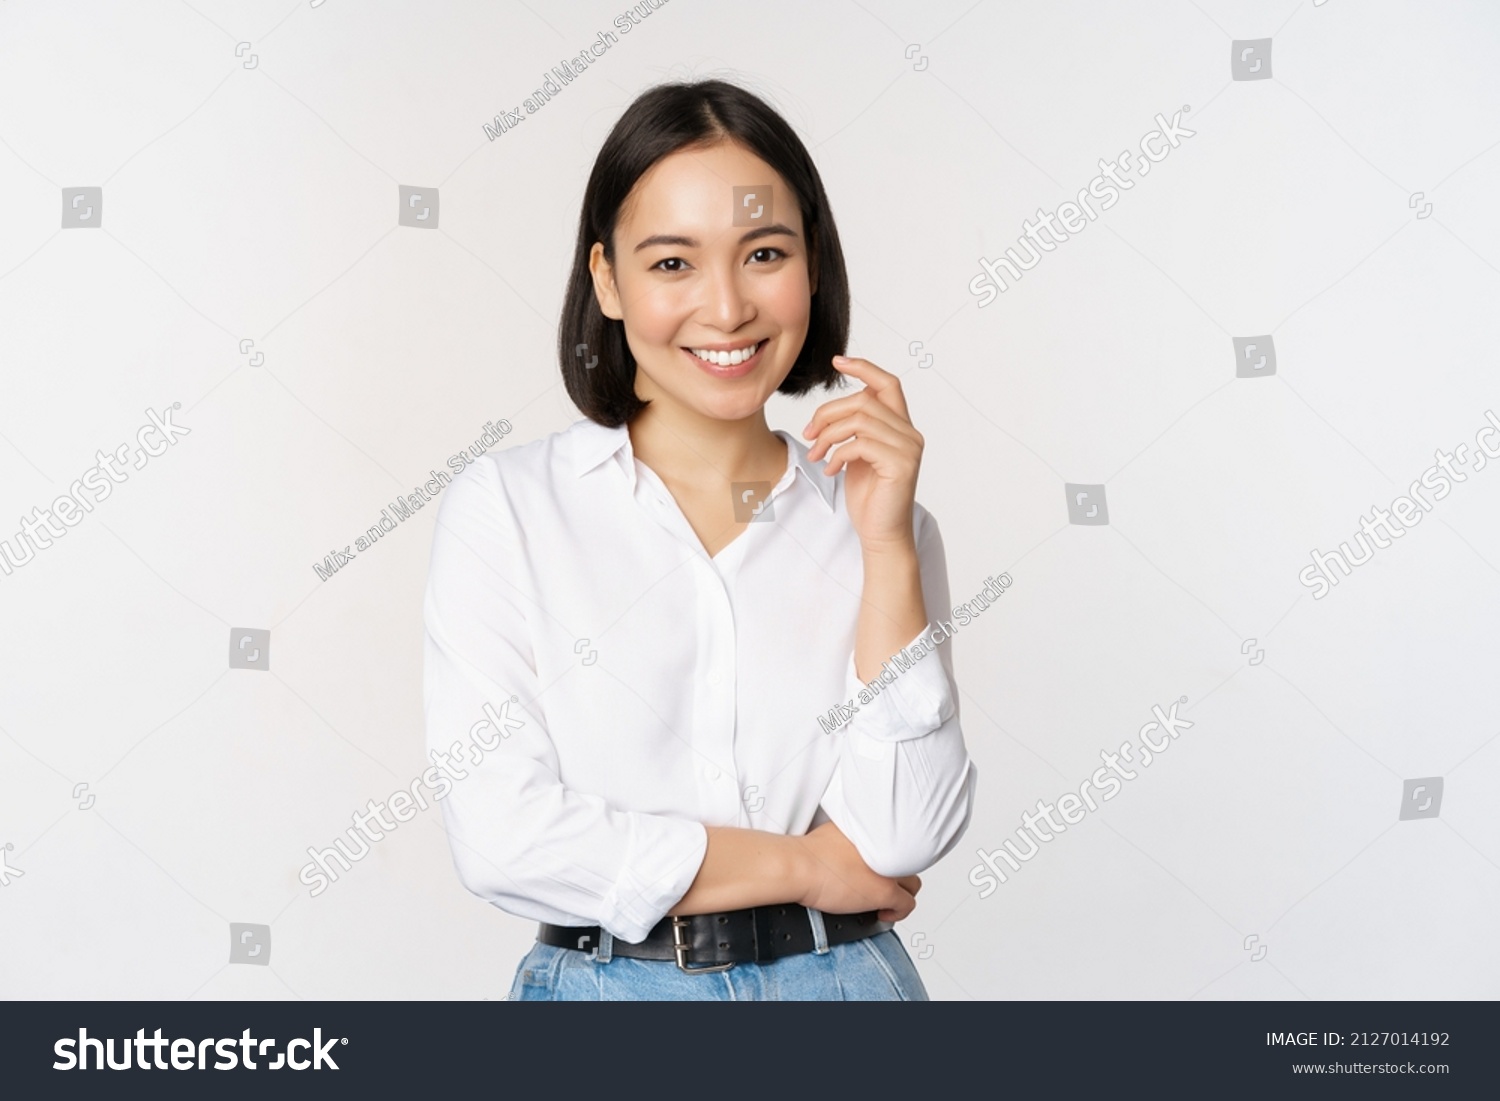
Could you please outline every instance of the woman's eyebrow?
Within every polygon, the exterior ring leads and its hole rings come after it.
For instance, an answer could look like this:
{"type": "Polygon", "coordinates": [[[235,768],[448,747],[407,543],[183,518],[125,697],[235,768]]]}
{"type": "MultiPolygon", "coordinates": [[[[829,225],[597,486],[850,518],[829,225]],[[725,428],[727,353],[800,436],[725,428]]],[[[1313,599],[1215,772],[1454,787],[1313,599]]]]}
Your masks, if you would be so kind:
{"type": "MultiPolygon", "coordinates": [[[[634,248],[635,253],[652,246],[667,245],[695,248],[701,247],[697,239],[680,235],[656,234],[643,240],[634,248]]],[[[740,245],[769,235],[785,235],[795,238],[799,235],[785,225],[777,223],[749,230],[739,240],[740,245]]]]}

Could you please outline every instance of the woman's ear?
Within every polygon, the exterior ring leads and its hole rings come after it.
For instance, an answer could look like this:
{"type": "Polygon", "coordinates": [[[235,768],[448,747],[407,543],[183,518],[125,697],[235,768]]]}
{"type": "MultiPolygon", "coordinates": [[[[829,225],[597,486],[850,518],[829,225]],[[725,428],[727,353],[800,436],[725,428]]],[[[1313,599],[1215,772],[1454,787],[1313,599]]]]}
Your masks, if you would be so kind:
{"type": "Polygon", "coordinates": [[[613,268],[604,254],[604,245],[600,242],[595,242],[590,251],[589,266],[599,307],[604,316],[616,320],[623,320],[623,314],[620,308],[620,298],[614,276],[613,268]]]}

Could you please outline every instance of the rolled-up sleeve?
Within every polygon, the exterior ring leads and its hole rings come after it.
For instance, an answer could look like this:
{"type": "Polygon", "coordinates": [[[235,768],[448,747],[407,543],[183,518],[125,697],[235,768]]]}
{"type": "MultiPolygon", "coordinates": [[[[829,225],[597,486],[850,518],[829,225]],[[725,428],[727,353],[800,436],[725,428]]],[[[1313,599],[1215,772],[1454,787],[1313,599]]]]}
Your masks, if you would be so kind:
{"type": "Polygon", "coordinates": [[[689,889],[702,862],[708,842],[703,824],[688,819],[620,810],[597,796],[570,790],[560,782],[557,752],[545,724],[529,637],[528,617],[545,614],[529,600],[521,567],[522,536],[502,488],[500,470],[489,456],[461,472],[444,491],[438,509],[425,601],[424,698],[427,750],[434,760],[451,759],[454,778],[439,799],[457,874],[467,890],[517,916],[560,924],[598,924],[626,942],[638,942],[689,889]]]}
{"type": "MultiPolygon", "coordinates": [[[[894,679],[829,737],[839,738],[839,763],[821,803],[824,810],[855,846],[871,869],[886,876],[917,874],[931,866],[954,847],[970,823],[977,775],[962,738],[950,643],[939,624],[948,617],[950,597],[944,548],[936,521],[918,505],[914,521],[924,602],[930,623],[904,650],[913,661],[892,659],[888,664],[894,679]],[[918,642],[923,638],[944,640],[925,652],[918,642]]],[[[857,676],[852,651],[846,664],[846,698],[857,700],[866,685],[857,676]]]]}

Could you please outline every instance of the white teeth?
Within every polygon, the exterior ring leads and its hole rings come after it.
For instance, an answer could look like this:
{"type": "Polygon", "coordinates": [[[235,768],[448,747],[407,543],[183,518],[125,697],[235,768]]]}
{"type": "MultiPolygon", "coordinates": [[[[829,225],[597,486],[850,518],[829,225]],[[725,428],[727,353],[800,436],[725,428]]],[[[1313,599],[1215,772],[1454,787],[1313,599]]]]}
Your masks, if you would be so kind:
{"type": "Polygon", "coordinates": [[[737,365],[752,357],[765,342],[761,341],[746,348],[728,352],[702,349],[689,349],[693,354],[708,363],[721,367],[725,367],[737,365]]]}

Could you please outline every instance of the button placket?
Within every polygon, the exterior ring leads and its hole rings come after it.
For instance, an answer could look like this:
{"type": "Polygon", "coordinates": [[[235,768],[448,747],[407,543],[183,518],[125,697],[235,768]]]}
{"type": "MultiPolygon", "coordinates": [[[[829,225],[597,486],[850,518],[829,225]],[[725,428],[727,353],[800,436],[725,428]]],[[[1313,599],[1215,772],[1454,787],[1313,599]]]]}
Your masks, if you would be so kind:
{"type": "Polygon", "coordinates": [[[724,582],[706,555],[691,562],[699,597],[700,642],[694,687],[695,719],[694,745],[701,757],[697,771],[699,793],[706,820],[722,825],[737,825],[739,812],[734,771],[735,694],[732,674],[735,646],[735,630],[733,612],[724,582]]]}

